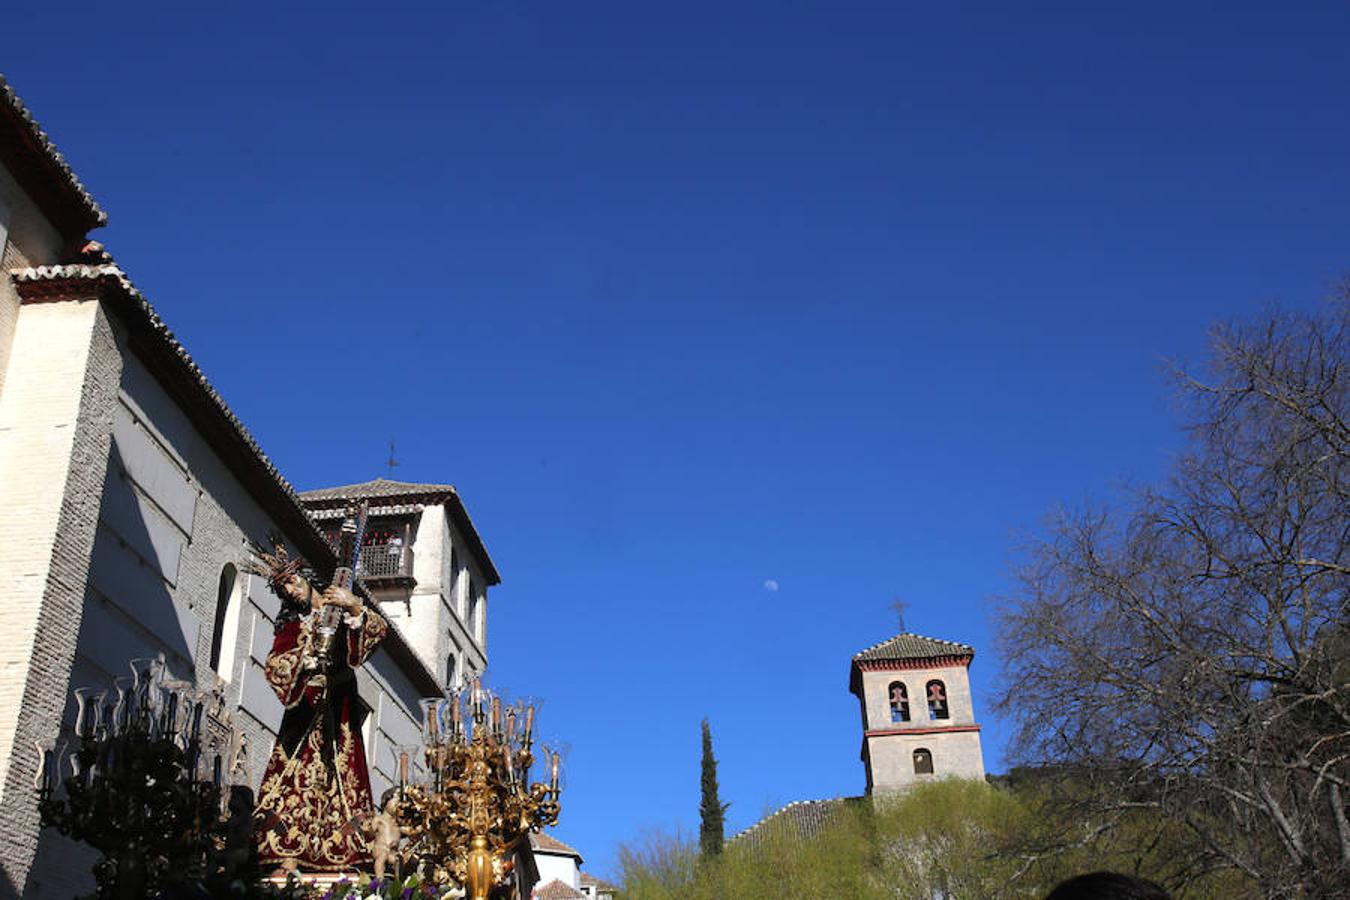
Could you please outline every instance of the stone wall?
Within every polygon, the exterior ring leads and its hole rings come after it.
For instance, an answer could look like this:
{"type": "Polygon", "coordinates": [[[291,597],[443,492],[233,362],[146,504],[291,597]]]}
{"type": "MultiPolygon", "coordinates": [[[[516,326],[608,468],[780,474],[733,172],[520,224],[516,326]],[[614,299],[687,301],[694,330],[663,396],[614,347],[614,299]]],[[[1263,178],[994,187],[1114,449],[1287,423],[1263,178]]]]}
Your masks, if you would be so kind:
{"type": "Polygon", "coordinates": [[[863,758],[870,790],[884,791],[901,789],[919,781],[950,777],[982,779],[985,775],[978,726],[975,721],[968,669],[965,664],[861,671],[861,680],[864,739],[863,758]],[[930,718],[927,700],[927,683],[935,679],[943,681],[948,702],[948,719],[930,718]],[[896,682],[905,683],[908,694],[910,718],[908,722],[892,722],[889,687],[896,682]],[[933,774],[916,774],[914,752],[920,749],[929,750],[933,763],[933,774]]]}

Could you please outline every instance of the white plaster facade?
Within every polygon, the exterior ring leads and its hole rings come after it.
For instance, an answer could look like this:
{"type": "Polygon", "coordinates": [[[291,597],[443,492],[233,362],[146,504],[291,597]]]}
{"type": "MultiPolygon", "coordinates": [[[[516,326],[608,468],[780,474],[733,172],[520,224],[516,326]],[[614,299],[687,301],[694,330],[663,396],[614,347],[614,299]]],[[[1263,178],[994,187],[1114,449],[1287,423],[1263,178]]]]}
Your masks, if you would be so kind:
{"type": "Polygon", "coordinates": [[[486,640],[488,589],[501,581],[453,486],[380,480],[306,492],[300,499],[317,519],[334,527],[351,504],[363,500],[369,504],[369,529],[376,542],[364,547],[361,565],[364,580],[386,617],[401,630],[420,659],[446,690],[463,685],[487,668],[486,640]],[[391,535],[401,546],[391,548],[391,535]]]}

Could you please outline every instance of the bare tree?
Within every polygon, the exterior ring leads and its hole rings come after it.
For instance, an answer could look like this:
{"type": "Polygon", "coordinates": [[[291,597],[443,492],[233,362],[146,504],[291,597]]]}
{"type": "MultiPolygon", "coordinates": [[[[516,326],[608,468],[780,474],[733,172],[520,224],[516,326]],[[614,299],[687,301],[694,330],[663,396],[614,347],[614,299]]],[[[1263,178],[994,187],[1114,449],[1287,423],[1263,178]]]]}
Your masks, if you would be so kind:
{"type": "Polygon", "coordinates": [[[1272,898],[1350,896],[1350,827],[1344,805],[1350,790],[1350,563],[1350,503],[1346,484],[1350,437],[1350,289],[1343,289],[1320,315],[1273,314],[1261,322],[1216,328],[1207,369],[1176,374],[1191,439],[1166,486],[1140,492],[1129,509],[1060,513],[1028,554],[1017,589],[1000,610],[1000,641],[1007,676],[1000,706],[1019,726],[1013,748],[1020,761],[1073,773],[1074,790],[1105,825],[1149,809],[1158,811],[1156,837],[1175,846],[1174,887],[1219,868],[1244,873],[1254,890],[1272,898]]]}

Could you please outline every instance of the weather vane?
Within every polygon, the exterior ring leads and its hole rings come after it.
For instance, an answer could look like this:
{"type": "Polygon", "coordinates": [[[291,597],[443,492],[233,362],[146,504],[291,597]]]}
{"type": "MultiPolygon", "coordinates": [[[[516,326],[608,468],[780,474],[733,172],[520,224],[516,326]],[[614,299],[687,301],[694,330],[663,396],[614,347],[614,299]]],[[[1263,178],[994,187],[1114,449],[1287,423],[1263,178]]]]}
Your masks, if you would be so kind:
{"type": "Polygon", "coordinates": [[[896,615],[900,632],[906,632],[906,621],[905,614],[909,604],[898,598],[889,607],[896,615]]]}

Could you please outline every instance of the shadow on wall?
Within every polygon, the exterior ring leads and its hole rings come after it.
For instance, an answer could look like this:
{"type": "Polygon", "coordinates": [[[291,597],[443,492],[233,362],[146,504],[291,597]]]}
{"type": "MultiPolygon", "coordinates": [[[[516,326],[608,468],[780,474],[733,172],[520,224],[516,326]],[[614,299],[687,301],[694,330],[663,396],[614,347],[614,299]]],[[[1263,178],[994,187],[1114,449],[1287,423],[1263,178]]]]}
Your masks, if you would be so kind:
{"type": "MultiPolygon", "coordinates": [[[[195,672],[192,661],[199,625],[195,614],[174,599],[170,586],[177,580],[177,560],[187,536],[132,485],[116,441],[110,455],[74,664],[65,690],[66,700],[61,729],[64,740],[71,741],[76,707],[70,691],[82,685],[112,688],[112,679],[131,675],[128,663],[134,658],[164,655],[169,668],[178,677],[193,679],[195,672]]],[[[36,853],[21,895],[25,898],[69,898],[93,893],[95,886],[91,870],[99,855],[92,848],[63,836],[51,828],[41,830],[36,853]]],[[[0,886],[0,898],[13,889],[12,882],[0,886]]]]}

